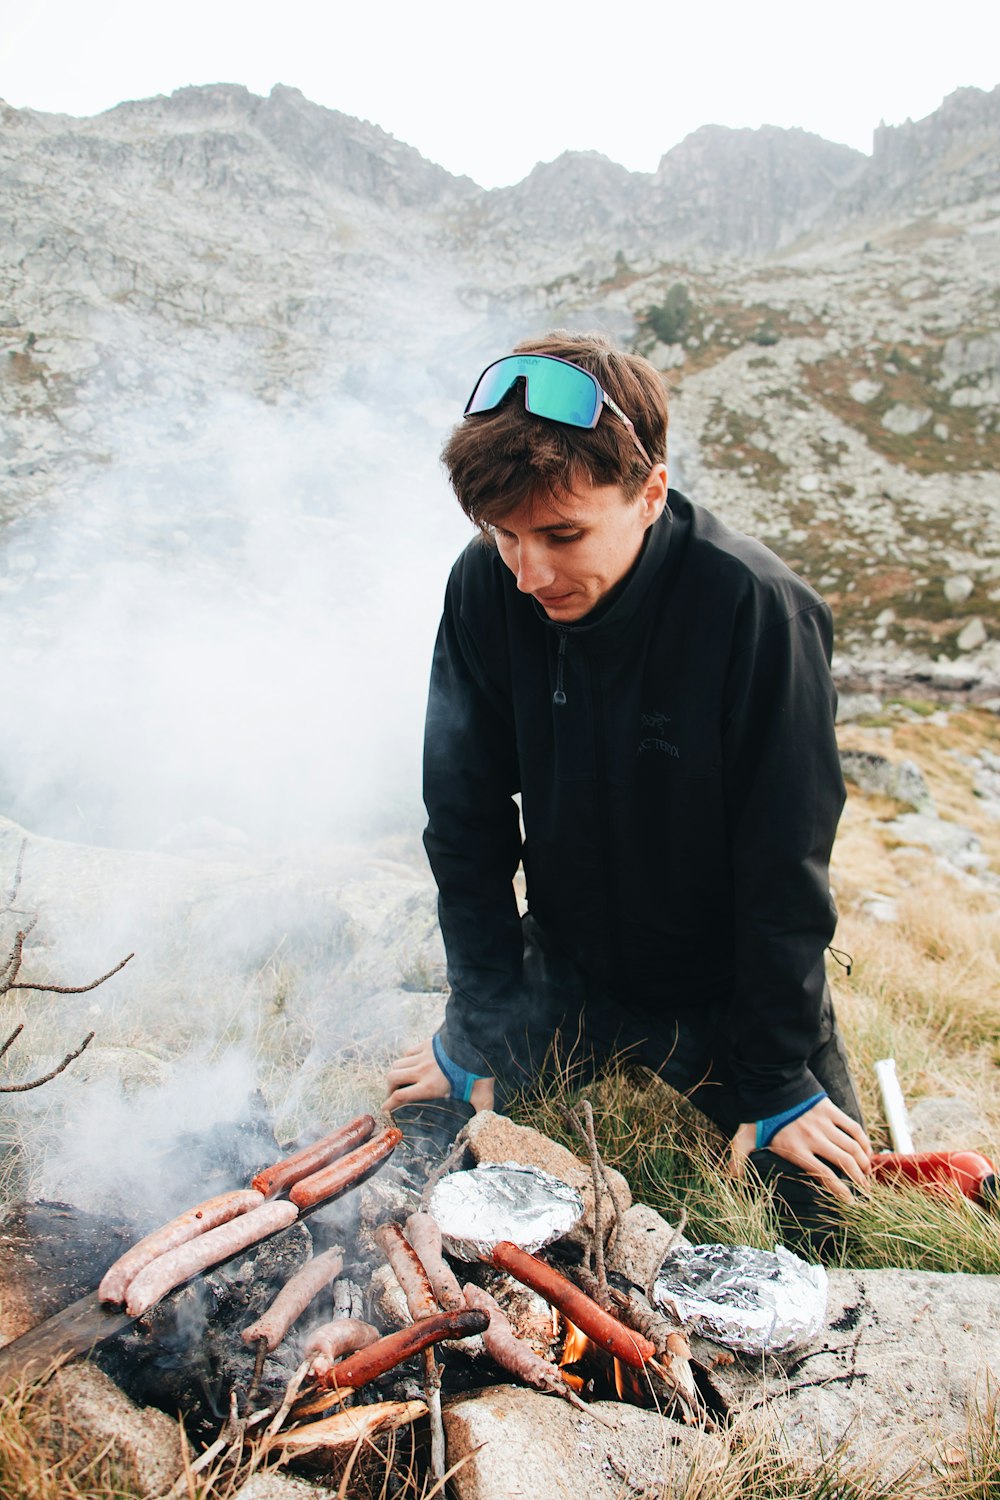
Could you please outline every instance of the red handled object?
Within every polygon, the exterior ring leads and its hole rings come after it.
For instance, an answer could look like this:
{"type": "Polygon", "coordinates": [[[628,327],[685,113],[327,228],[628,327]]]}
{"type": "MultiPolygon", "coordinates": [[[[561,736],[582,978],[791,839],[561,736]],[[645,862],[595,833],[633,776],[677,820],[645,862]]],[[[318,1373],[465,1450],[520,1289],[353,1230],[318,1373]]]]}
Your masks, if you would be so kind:
{"type": "Polygon", "coordinates": [[[957,1191],[983,1207],[1000,1207],[1000,1186],[997,1181],[996,1170],[988,1158],[975,1151],[963,1150],[915,1153],[889,1152],[875,1154],[872,1159],[873,1176],[880,1181],[904,1180],[917,1186],[945,1191],[957,1191]]]}

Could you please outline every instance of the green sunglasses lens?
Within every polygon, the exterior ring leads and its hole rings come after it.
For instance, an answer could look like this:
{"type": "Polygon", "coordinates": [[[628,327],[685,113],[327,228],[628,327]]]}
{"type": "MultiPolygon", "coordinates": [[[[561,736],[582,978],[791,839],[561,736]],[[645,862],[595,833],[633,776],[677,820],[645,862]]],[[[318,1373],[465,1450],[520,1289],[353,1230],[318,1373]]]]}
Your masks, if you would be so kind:
{"type": "Polygon", "coordinates": [[[525,406],[529,412],[546,419],[585,428],[594,427],[602,399],[598,384],[589,373],[570,364],[545,356],[518,355],[505,358],[497,362],[483,373],[466,408],[466,415],[491,410],[499,404],[516,380],[523,377],[526,382],[525,406]]]}

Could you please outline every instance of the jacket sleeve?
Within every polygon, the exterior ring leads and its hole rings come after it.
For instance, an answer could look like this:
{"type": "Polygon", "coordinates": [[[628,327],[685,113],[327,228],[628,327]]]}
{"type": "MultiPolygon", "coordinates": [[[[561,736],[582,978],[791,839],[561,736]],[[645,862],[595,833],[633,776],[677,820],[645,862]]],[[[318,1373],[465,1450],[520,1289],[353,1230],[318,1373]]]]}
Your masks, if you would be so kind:
{"type": "MultiPolygon", "coordinates": [[[[471,634],[462,617],[463,565],[460,559],[450,580],[433,659],[424,742],[424,797],[429,819],[423,840],[439,891],[439,918],[447,956],[450,994],[440,1038],[447,1056],[462,1068],[483,1077],[495,1073],[511,1011],[520,1007],[523,942],[512,881],[521,857],[520,817],[513,796],[519,789],[513,717],[509,699],[488,676],[471,634]]],[[[502,632],[502,617],[494,627],[502,632]]]]}
{"type": "Polygon", "coordinates": [[[812,595],[811,600],[777,621],[755,620],[751,643],[734,656],[727,685],[728,711],[723,735],[727,806],[731,835],[736,985],[729,1025],[730,1057],[745,1121],[774,1116],[822,1090],[806,1062],[824,1040],[821,1029],[826,984],[824,954],[837,922],[829,884],[829,860],[845,794],[834,729],[836,696],[830,671],[832,624],[828,608],[812,595]]]}

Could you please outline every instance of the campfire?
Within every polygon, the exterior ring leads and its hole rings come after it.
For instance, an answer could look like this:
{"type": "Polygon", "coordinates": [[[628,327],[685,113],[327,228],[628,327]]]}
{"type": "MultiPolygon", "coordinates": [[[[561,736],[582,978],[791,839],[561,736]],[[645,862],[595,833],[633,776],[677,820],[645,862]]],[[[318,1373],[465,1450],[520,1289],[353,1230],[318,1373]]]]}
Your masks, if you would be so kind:
{"type": "Polygon", "coordinates": [[[434,1479],[447,1471],[441,1396],[499,1381],[521,1383],[597,1413],[590,1403],[615,1400],[667,1410],[687,1424],[711,1426],[716,1403],[679,1327],[655,1309],[642,1290],[605,1270],[606,1179],[593,1149],[595,1219],[580,1248],[581,1196],[530,1166],[469,1170],[463,1138],[429,1177],[418,1154],[400,1148],[403,1132],[365,1115],[256,1173],[249,1183],[196,1204],[129,1247],[104,1272],[97,1291],[75,1304],[74,1334],[62,1313],[0,1352],[0,1375],[22,1358],[97,1348],[96,1360],[135,1400],[183,1415],[187,1432],[202,1446],[192,1468],[239,1463],[249,1444],[262,1445],[270,1462],[336,1465],[380,1436],[413,1427],[434,1479]],[[494,1194],[495,1212],[473,1193],[474,1221],[487,1241],[471,1240],[448,1204],[468,1197],[475,1182],[475,1194],[494,1194]],[[564,1230],[576,1225],[576,1239],[568,1248],[564,1230]],[[516,1199],[527,1180],[530,1205],[516,1199]]]}

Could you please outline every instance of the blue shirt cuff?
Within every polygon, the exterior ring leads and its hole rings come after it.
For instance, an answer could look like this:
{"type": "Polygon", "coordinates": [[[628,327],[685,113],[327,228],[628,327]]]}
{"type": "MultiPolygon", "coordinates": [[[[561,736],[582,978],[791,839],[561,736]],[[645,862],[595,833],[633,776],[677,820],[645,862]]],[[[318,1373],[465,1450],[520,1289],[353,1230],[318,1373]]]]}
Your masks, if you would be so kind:
{"type": "Polygon", "coordinates": [[[827,1096],[826,1091],[820,1091],[810,1098],[792,1107],[781,1113],[756,1122],[756,1149],[764,1149],[769,1146],[775,1135],[787,1124],[798,1118],[827,1096]]]}
{"type": "Polygon", "coordinates": [[[472,1074],[453,1062],[446,1054],[437,1034],[432,1037],[432,1048],[436,1062],[451,1086],[451,1097],[470,1103],[472,1088],[479,1079],[479,1075],[472,1074]]]}

